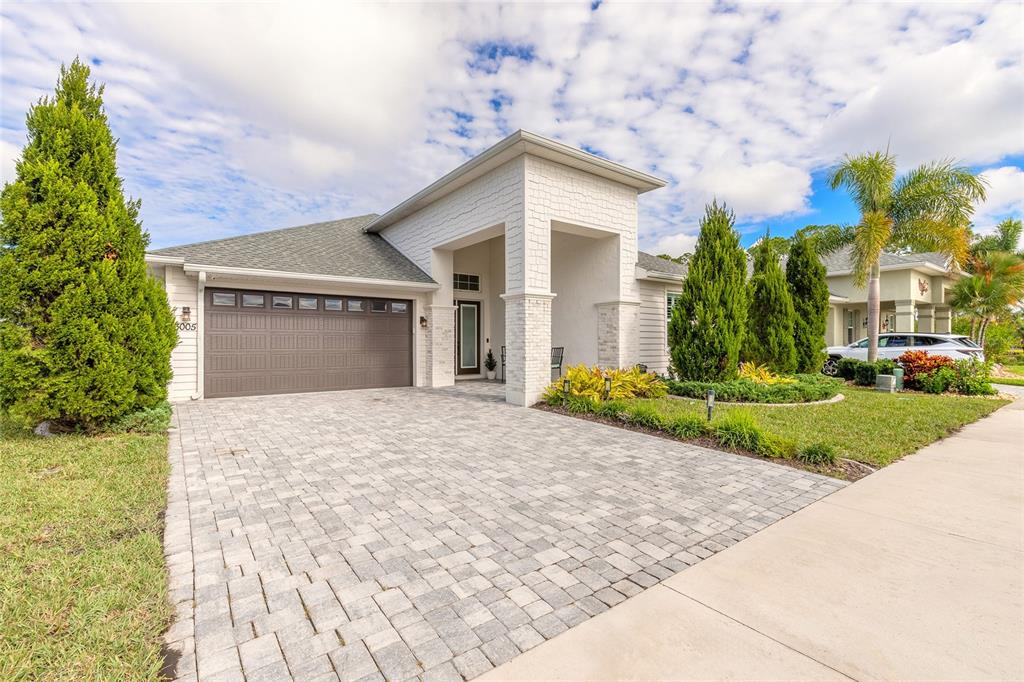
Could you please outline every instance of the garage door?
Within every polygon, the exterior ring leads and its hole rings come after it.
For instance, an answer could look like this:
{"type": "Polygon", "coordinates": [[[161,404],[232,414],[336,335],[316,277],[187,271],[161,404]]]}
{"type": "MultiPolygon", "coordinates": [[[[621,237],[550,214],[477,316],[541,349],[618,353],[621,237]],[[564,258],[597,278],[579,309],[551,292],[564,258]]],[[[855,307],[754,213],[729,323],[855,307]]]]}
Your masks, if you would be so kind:
{"type": "Polygon", "coordinates": [[[204,356],[205,397],[220,397],[400,386],[412,385],[412,305],[410,301],[375,298],[208,288],[206,292],[204,356]]]}

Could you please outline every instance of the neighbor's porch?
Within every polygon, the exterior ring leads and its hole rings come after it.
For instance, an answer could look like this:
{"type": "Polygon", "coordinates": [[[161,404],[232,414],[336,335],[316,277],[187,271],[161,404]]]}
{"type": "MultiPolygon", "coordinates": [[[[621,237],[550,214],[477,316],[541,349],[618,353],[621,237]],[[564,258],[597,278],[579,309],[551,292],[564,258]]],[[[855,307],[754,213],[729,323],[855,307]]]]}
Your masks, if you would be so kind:
{"type": "MultiPolygon", "coordinates": [[[[950,306],[946,305],[923,304],[915,301],[899,301],[889,300],[880,302],[879,325],[879,333],[904,332],[918,332],[951,333],[952,313],[950,306]]],[[[826,333],[826,341],[829,346],[850,344],[867,336],[867,303],[834,303],[830,305],[826,333]]]]}

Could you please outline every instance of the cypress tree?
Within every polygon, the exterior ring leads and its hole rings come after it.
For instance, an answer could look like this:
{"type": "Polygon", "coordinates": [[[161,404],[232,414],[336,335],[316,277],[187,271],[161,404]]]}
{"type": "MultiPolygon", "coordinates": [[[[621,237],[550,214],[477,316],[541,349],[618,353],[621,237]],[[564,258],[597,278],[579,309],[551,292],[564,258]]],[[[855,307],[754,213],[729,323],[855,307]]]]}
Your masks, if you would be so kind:
{"type": "Polygon", "coordinates": [[[748,332],[744,349],[744,356],[755,363],[766,365],[774,371],[787,374],[795,372],[797,361],[794,339],[794,306],[776,252],[767,236],[755,249],[753,274],[749,284],[748,299],[748,332]]]}
{"type": "Polygon", "coordinates": [[[826,270],[818,256],[811,241],[801,230],[793,238],[786,270],[786,278],[795,311],[794,336],[797,359],[797,371],[808,373],[819,372],[825,359],[825,336],[827,321],[829,292],[826,280],[826,270]]]}
{"type": "Polygon", "coordinates": [[[734,378],[746,325],[747,306],[745,285],[746,273],[746,255],[739,242],[739,238],[734,228],[734,214],[714,201],[706,210],[695,251],[689,262],[688,276],[683,282],[682,291],[672,312],[668,331],[673,370],[683,380],[720,381],[734,378]]]}
{"type": "Polygon", "coordinates": [[[148,274],[143,256],[149,241],[138,220],[140,201],[125,199],[116,167],[116,146],[102,106],[103,88],[90,83],[90,69],[78,60],[62,68],[54,96],[42,98],[27,114],[28,141],[16,166],[16,179],[3,188],[0,205],[0,408],[26,425],[49,419],[67,426],[94,429],[120,416],[165,401],[176,330],[162,285],[148,274]]]}

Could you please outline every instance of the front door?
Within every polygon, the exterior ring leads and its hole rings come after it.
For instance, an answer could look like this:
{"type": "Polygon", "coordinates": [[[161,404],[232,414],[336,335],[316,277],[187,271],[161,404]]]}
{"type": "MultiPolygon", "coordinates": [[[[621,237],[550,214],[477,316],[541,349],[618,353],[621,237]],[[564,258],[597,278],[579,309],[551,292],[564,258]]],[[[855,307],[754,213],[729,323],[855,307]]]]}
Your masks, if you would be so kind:
{"type": "Polygon", "coordinates": [[[476,301],[456,301],[457,312],[456,317],[456,375],[480,374],[480,321],[481,303],[476,301]]]}

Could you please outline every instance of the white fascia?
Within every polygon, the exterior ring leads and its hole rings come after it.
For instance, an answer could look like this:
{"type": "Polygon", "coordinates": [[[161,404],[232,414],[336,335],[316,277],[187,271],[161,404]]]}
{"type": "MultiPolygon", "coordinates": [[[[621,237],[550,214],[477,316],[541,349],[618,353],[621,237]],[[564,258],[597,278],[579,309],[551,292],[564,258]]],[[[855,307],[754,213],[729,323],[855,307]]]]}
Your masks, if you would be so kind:
{"type": "Polygon", "coordinates": [[[209,274],[231,275],[242,277],[271,278],[313,281],[369,286],[377,286],[407,289],[428,290],[436,290],[441,286],[434,282],[411,282],[405,281],[318,274],[223,266],[215,266],[189,263],[184,265],[184,272],[205,272],[209,274]]]}

